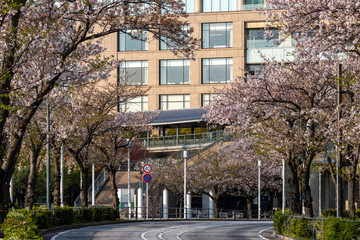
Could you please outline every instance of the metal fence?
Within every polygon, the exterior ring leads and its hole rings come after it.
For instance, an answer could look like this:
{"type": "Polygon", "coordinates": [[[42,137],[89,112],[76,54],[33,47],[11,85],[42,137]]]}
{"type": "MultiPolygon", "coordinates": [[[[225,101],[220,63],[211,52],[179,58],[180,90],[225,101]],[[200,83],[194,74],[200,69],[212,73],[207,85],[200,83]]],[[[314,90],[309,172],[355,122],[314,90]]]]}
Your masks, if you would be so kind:
{"type": "MultiPolygon", "coordinates": [[[[247,210],[231,209],[225,209],[221,208],[217,210],[217,215],[215,209],[207,208],[191,208],[186,210],[186,219],[214,219],[241,220],[258,219],[258,210],[252,210],[250,214],[247,210]]],[[[131,215],[131,219],[184,219],[184,214],[185,212],[183,208],[170,208],[164,209],[160,207],[158,208],[149,208],[149,210],[145,207],[137,207],[132,209],[131,215]]],[[[261,211],[261,219],[272,219],[273,211],[261,211]]],[[[128,209],[124,209],[120,211],[120,218],[128,219],[128,209]]]]}
{"type": "Polygon", "coordinates": [[[217,141],[223,138],[224,136],[224,131],[215,131],[213,132],[208,132],[192,134],[181,135],[165,136],[152,137],[144,138],[138,138],[139,142],[142,142],[143,146],[147,148],[156,147],[165,147],[176,146],[191,145],[209,143],[217,141]]]}

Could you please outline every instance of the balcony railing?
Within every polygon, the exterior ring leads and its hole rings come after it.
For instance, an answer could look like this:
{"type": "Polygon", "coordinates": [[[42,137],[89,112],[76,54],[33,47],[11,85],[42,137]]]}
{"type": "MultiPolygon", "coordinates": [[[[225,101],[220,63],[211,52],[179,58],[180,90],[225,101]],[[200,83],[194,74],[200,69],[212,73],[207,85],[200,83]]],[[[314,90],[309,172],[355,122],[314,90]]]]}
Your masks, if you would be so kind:
{"type": "Polygon", "coordinates": [[[177,146],[192,145],[209,143],[213,142],[218,141],[224,138],[224,131],[213,131],[215,132],[210,132],[191,134],[184,135],[162,136],[156,137],[142,138],[138,139],[141,143],[142,141],[144,147],[146,148],[165,147],[177,146]]]}

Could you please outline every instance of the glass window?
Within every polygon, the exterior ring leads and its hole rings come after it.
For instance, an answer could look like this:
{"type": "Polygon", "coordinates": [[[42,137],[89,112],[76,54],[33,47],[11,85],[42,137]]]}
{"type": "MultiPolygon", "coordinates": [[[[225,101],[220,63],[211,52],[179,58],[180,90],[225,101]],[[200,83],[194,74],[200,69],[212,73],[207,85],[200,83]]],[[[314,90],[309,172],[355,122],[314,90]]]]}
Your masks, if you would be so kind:
{"type": "Polygon", "coordinates": [[[190,76],[189,69],[190,61],[188,60],[161,60],[160,63],[160,84],[162,85],[177,84],[189,84],[189,80],[190,76]]]}
{"type": "Polygon", "coordinates": [[[195,9],[195,4],[194,0],[183,0],[183,1],[185,5],[185,9],[184,9],[186,13],[194,13],[195,9]]]}
{"type": "Polygon", "coordinates": [[[177,95],[160,95],[160,109],[164,110],[181,109],[190,108],[190,95],[186,94],[177,95]]]}
{"type": "Polygon", "coordinates": [[[202,32],[203,48],[219,48],[232,47],[232,40],[233,36],[232,29],[232,23],[208,23],[202,25],[202,32]]]}
{"type": "Polygon", "coordinates": [[[124,102],[120,103],[120,111],[123,112],[132,112],[147,111],[148,109],[148,96],[139,96],[133,99],[129,100],[128,100],[124,102]]]}
{"type": "MultiPolygon", "coordinates": [[[[160,44],[160,50],[169,50],[171,48],[175,48],[176,44],[174,44],[170,38],[165,37],[161,37],[160,44]]],[[[190,29],[190,25],[183,25],[182,27],[184,31],[189,31],[190,29]]]]}
{"type": "Polygon", "coordinates": [[[264,65],[258,64],[249,64],[247,65],[246,66],[246,70],[247,70],[249,74],[253,75],[261,73],[261,72],[264,67],[264,65]]]}
{"type": "Polygon", "coordinates": [[[226,83],[232,81],[233,62],[232,58],[216,58],[214,59],[202,59],[202,82],[203,84],[216,83],[226,83]]]}
{"type": "Polygon", "coordinates": [[[143,34],[138,34],[137,31],[134,30],[129,32],[132,34],[134,35],[132,36],[136,36],[140,39],[135,39],[131,36],[125,33],[121,32],[118,33],[118,51],[139,51],[146,50],[148,49],[147,38],[147,33],[145,32],[141,33],[143,34]]]}
{"type": "Polygon", "coordinates": [[[119,69],[119,82],[125,82],[130,85],[147,85],[148,81],[148,62],[146,61],[125,61],[120,64],[119,69]]]}
{"type": "Polygon", "coordinates": [[[268,33],[263,29],[250,29],[246,30],[246,37],[247,43],[246,41],[247,48],[269,48],[278,47],[277,43],[275,42],[279,40],[279,30],[275,29],[271,29],[269,33],[268,33]]]}
{"type": "Polygon", "coordinates": [[[264,7],[264,0],[245,0],[243,6],[243,10],[250,10],[260,7],[264,7]]]}
{"type": "Polygon", "coordinates": [[[211,12],[228,11],[236,11],[237,9],[237,0],[203,0],[203,12],[211,12]]]}
{"type": "Polygon", "coordinates": [[[217,99],[215,98],[219,96],[217,94],[213,94],[207,93],[209,94],[202,94],[202,103],[201,101],[202,107],[204,107],[208,105],[214,100],[217,99]]]}

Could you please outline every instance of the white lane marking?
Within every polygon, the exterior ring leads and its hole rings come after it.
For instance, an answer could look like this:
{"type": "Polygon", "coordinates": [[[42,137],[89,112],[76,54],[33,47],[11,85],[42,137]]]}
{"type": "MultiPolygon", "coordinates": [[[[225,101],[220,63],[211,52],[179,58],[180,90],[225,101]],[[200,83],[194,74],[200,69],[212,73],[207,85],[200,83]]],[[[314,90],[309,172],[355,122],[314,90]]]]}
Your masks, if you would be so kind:
{"type": "MultiPolygon", "coordinates": [[[[144,236],[147,234],[151,232],[159,231],[169,229],[177,228],[179,226],[176,226],[172,227],[166,227],[158,229],[152,230],[147,231],[142,233],[140,236],[143,240],[149,240],[144,236]]],[[[172,231],[173,230],[169,230],[167,231],[159,232],[161,233],[157,235],[159,239],[163,239],[161,238],[163,233],[172,231]]]]}
{"type": "Polygon", "coordinates": [[[50,238],[52,239],[49,240],[54,240],[59,236],[65,233],[72,231],[73,230],[66,230],[68,231],[61,232],[56,235],[50,238]]]}
{"type": "Polygon", "coordinates": [[[262,239],[265,240],[269,240],[269,239],[262,236],[262,234],[263,232],[268,230],[273,229],[273,227],[269,227],[271,228],[264,229],[258,232],[258,236],[262,239]]]}
{"type": "Polygon", "coordinates": [[[166,240],[162,237],[164,233],[167,233],[173,231],[173,229],[171,230],[165,231],[160,233],[158,236],[159,239],[162,240],[166,240]]]}

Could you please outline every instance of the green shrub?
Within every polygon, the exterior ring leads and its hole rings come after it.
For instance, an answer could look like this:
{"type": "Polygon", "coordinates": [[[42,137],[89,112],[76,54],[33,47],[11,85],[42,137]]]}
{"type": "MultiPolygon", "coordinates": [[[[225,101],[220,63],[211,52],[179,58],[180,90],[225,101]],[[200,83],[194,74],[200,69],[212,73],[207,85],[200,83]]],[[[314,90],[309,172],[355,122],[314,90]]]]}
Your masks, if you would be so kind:
{"type": "Polygon", "coordinates": [[[279,234],[283,234],[286,232],[288,225],[287,219],[289,218],[280,211],[275,212],[275,213],[273,217],[274,227],[277,233],[279,234]]]}
{"type": "Polygon", "coordinates": [[[60,225],[69,225],[74,223],[75,221],[75,217],[76,215],[74,209],[69,207],[70,206],[64,206],[66,207],[56,208],[56,214],[55,212],[56,220],[57,224],[60,225]]]}
{"type": "Polygon", "coordinates": [[[322,210],[322,216],[326,217],[330,217],[331,216],[336,217],[336,209],[329,209],[325,210],[322,210]]]}
{"type": "Polygon", "coordinates": [[[34,219],[34,215],[33,213],[29,211],[17,210],[11,210],[8,214],[6,219],[2,225],[1,226],[4,232],[5,240],[8,239],[42,239],[42,238],[39,233],[38,228],[38,227],[35,223],[34,219]]]}
{"type": "Polygon", "coordinates": [[[50,227],[51,225],[51,224],[50,220],[51,212],[46,210],[37,210],[39,211],[34,211],[34,219],[35,223],[38,227],[40,229],[45,229],[50,227]]]}
{"type": "Polygon", "coordinates": [[[356,209],[356,210],[355,214],[356,220],[360,220],[360,209],[356,209]]]}
{"type": "Polygon", "coordinates": [[[311,226],[309,224],[310,221],[306,219],[300,218],[294,218],[290,220],[290,223],[289,230],[292,237],[301,238],[311,238],[312,236],[311,226]]]}
{"type": "Polygon", "coordinates": [[[91,207],[92,215],[92,221],[99,222],[103,220],[103,210],[105,210],[105,208],[101,208],[96,207],[92,208],[91,207]]]}
{"type": "Polygon", "coordinates": [[[324,221],[324,225],[323,230],[324,228],[323,237],[325,239],[331,239],[333,240],[340,239],[340,219],[339,219],[335,217],[331,216],[324,221]]]}
{"type": "Polygon", "coordinates": [[[92,212],[90,208],[80,208],[80,213],[79,220],[82,222],[92,222],[93,218],[92,217],[92,212]]]}

